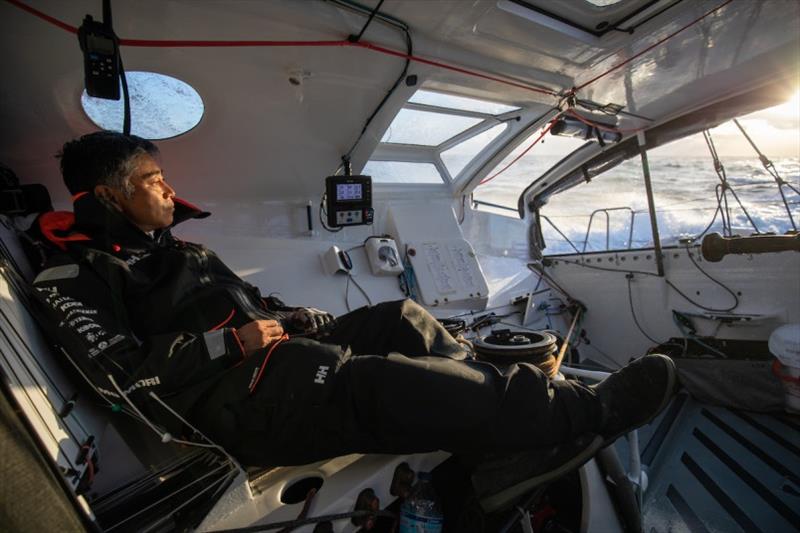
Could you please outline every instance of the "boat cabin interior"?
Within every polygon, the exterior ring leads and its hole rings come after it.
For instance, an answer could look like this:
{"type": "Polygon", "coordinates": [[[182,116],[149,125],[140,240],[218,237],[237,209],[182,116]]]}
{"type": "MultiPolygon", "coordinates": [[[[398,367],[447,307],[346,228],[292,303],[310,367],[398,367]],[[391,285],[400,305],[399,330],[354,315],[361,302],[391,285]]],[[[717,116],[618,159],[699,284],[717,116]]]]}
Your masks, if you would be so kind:
{"type": "Polygon", "coordinates": [[[0,60],[5,77],[0,92],[0,374],[2,385],[0,520],[13,530],[162,531],[397,531],[399,509],[421,472],[432,472],[447,532],[796,531],[800,522],[800,39],[800,3],[793,0],[268,0],[5,0],[0,3],[0,60]],[[491,459],[470,470],[464,459],[442,451],[408,455],[350,455],[301,466],[247,470],[211,439],[176,439],[155,426],[130,402],[112,403],[92,388],[69,352],[46,334],[29,291],[49,252],[36,228],[42,213],[73,211],[56,156],[66,141],[97,130],[125,131],[154,141],[160,151],[158,162],[178,196],[213,214],[175,227],[178,238],[204,244],[262,293],[339,315],[365,305],[411,297],[426,308],[478,358],[502,365],[514,360],[555,366],[557,377],[596,383],[638,356],[656,351],[674,358],[682,389],[659,418],[604,449],[593,448],[576,469],[542,477],[537,469],[547,450],[491,459]]]}

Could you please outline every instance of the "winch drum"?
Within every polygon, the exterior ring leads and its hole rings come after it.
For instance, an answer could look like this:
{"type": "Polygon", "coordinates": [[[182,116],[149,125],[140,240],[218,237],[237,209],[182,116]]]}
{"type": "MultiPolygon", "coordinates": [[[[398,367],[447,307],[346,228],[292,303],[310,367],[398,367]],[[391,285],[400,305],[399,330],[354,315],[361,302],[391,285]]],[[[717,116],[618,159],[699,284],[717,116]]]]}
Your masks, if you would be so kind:
{"type": "Polygon", "coordinates": [[[529,363],[535,365],[549,375],[554,371],[555,357],[558,347],[558,341],[555,335],[545,331],[524,331],[500,330],[483,337],[476,339],[473,343],[477,359],[502,366],[518,363],[529,363]]]}

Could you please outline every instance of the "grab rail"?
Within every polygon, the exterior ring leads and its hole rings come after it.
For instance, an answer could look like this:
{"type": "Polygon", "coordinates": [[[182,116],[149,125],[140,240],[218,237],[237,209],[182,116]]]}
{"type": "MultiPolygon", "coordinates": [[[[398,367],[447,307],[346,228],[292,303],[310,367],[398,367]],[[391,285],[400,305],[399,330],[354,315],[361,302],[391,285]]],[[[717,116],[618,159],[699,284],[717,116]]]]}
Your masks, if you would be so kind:
{"type": "Polygon", "coordinates": [[[628,236],[628,242],[627,249],[631,249],[634,224],[636,211],[629,207],[617,207],[613,208],[605,208],[597,209],[591,213],[583,245],[582,252],[586,252],[586,251],[594,217],[596,214],[601,213],[605,214],[606,218],[606,250],[610,249],[610,217],[609,212],[612,211],[626,210],[631,212],[630,228],[628,236]]]}
{"type": "Polygon", "coordinates": [[[493,203],[480,200],[472,200],[473,205],[480,205],[492,207],[504,210],[512,211],[518,214],[518,209],[493,203]]]}

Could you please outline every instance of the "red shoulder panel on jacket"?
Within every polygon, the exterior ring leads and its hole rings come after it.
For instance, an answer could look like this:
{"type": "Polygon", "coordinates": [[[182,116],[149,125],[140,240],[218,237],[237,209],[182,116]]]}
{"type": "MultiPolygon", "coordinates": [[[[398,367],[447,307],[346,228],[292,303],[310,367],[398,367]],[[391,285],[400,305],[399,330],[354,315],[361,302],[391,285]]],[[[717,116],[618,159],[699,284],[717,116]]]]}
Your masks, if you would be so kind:
{"type": "Polygon", "coordinates": [[[66,250],[66,243],[76,241],[87,241],[92,240],[87,235],[80,233],[70,231],[74,224],[75,220],[74,214],[70,212],[58,211],[60,212],[49,212],[42,214],[39,218],[39,224],[42,235],[51,242],[63,250],[66,250]]]}

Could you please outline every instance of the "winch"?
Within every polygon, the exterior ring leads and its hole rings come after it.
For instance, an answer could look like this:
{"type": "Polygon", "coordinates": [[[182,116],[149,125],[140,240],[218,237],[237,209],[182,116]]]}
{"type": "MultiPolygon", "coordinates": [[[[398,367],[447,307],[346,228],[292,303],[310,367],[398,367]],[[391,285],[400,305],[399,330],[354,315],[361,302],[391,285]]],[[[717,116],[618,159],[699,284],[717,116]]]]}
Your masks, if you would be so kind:
{"type": "Polygon", "coordinates": [[[555,371],[555,355],[558,341],[556,336],[546,331],[515,331],[510,329],[494,330],[490,335],[477,338],[473,343],[477,359],[500,365],[507,365],[523,362],[533,364],[538,367],[550,377],[555,371]]]}

